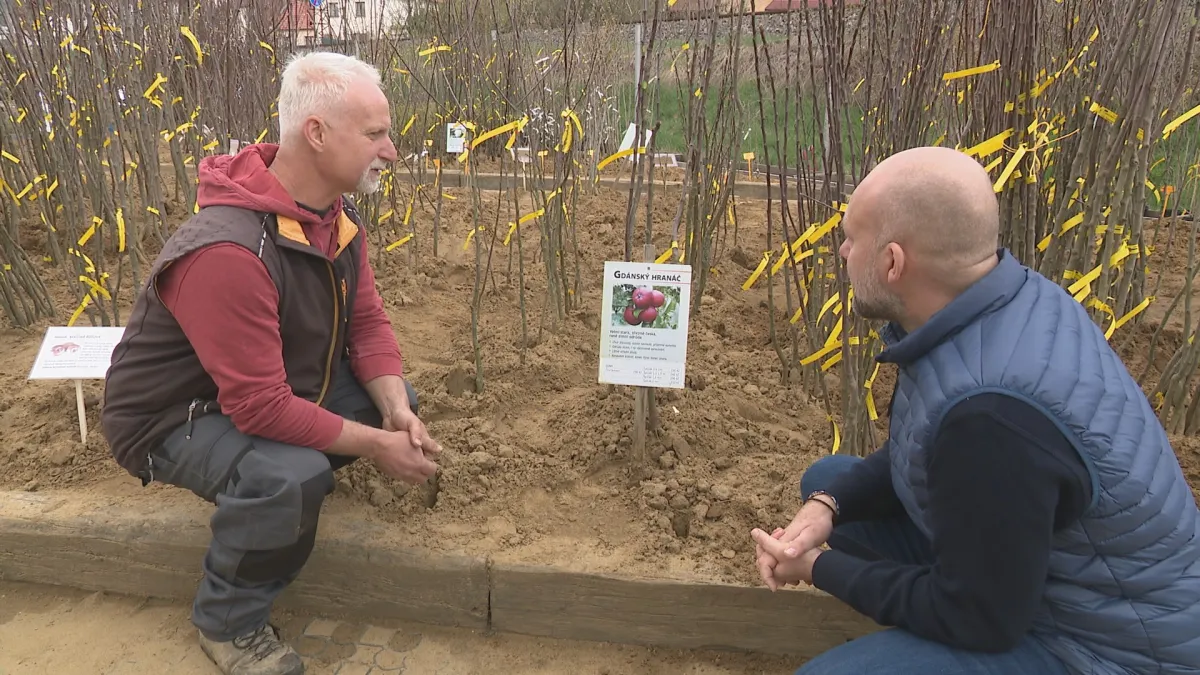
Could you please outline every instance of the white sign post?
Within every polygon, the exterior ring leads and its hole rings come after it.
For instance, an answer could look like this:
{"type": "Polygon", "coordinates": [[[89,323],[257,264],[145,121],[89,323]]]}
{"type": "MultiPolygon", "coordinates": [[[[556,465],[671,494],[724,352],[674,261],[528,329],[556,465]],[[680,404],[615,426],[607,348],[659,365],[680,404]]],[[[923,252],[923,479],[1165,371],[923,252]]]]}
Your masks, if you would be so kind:
{"type": "Polygon", "coordinates": [[[447,154],[461,154],[466,148],[466,140],[467,128],[464,124],[458,123],[448,123],[446,126],[446,150],[447,154]]]}
{"type": "Polygon", "coordinates": [[[86,445],[87,427],[82,388],[82,379],[104,379],[110,364],[112,351],[119,342],[124,332],[124,327],[75,327],[53,326],[48,328],[28,379],[74,379],[81,438],[81,442],[86,445]]]}
{"type": "Polygon", "coordinates": [[[606,261],[604,275],[599,362],[599,382],[620,385],[684,389],[690,303],[691,269],[689,265],[634,262],[606,261]]]}

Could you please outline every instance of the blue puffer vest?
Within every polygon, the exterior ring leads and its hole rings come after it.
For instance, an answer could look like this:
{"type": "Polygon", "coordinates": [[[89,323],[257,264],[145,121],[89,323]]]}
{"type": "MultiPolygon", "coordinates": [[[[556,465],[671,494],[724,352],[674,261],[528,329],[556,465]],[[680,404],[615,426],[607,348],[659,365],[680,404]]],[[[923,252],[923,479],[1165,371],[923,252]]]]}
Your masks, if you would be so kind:
{"type": "Polygon", "coordinates": [[[892,482],[910,517],[928,537],[926,451],[947,409],[970,395],[1000,391],[1032,404],[1054,420],[1081,455],[1092,478],[1092,502],[1080,521],[1055,534],[1042,605],[1031,633],[1076,674],[1200,673],[1200,512],[1162,427],[1143,393],[1081,305],[1060,286],[1018,263],[1009,251],[1001,249],[999,265],[911,335],[892,323],[883,329],[886,348],[878,360],[897,363],[899,370],[890,423],[892,482]]]}

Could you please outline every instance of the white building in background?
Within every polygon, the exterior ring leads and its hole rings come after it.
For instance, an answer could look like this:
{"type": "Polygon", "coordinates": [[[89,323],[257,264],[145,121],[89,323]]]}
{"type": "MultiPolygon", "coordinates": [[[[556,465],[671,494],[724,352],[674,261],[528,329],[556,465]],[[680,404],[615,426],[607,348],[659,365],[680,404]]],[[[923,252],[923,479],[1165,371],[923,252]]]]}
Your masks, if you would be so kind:
{"type": "Polygon", "coordinates": [[[319,23],[327,23],[334,35],[376,35],[389,32],[404,24],[409,14],[409,0],[325,0],[317,10],[323,16],[318,19],[319,23]]]}
{"type": "Polygon", "coordinates": [[[402,28],[409,15],[410,0],[289,0],[284,11],[277,22],[277,29],[290,36],[292,43],[301,46],[332,46],[392,33],[402,28]]]}

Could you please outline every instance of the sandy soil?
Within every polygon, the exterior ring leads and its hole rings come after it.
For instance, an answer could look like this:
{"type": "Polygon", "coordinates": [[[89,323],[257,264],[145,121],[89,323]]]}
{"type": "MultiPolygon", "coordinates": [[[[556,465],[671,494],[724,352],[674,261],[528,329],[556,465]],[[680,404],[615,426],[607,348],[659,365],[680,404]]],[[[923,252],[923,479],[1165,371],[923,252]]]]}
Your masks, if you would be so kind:
{"type": "MultiPolygon", "coordinates": [[[[581,195],[575,210],[581,256],[578,307],[559,323],[542,312],[546,286],[535,223],[522,227],[528,328],[522,351],[519,269],[514,248],[501,245],[511,209],[497,205],[497,193],[485,193],[480,218],[486,243],[499,230],[479,314],[485,391],[473,391],[474,360],[470,327],[475,248],[463,245],[472,226],[467,192],[447,190],[456,199],[444,201],[437,258],[431,248],[432,208],[419,205],[412,216],[422,239],[386,253],[382,247],[401,236],[385,227],[373,233],[379,283],[430,429],[446,449],[437,484],[410,490],[360,463],[340,472],[335,500],[369,518],[391,523],[412,544],[515,562],[548,563],[592,571],[758,583],[751,561],[750,528],[784,525],[798,508],[797,484],[805,467],[831,449],[832,431],[821,404],[797,387],[782,387],[778,357],[769,343],[766,285],[740,289],[765,247],[765,202],[738,202],[738,242],[729,231],[699,314],[691,318],[687,390],[659,390],[660,432],[651,436],[649,473],[640,480],[630,452],[632,390],[597,384],[602,261],[622,257],[625,194],[581,195]]],[[[90,430],[87,448],[79,443],[72,387],[67,383],[26,381],[44,325],[30,331],[0,330],[0,434],[0,489],[81,490],[153,501],[174,488],[144,488],[113,463],[97,426],[101,382],[85,382],[90,430]]],[[[1174,284],[1179,289],[1185,253],[1171,255],[1159,300],[1147,313],[1147,323],[1122,329],[1113,339],[1136,376],[1147,359],[1147,346],[1174,284]]],[[[665,250],[677,202],[670,192],[659,191],[655,200],[656,249],[665,250]]],[[[1176,446],[1193,485],[1200,485],[1200,459],[1195,441],[1178,438],[1176,446]]],[[[1167,324],[1151,369],[1161,368],[1181,340],[1181,325],[1167,324]]],[[[57,272],[46,274],[65,313],[79,300],[57,272]]],[[[884,412],[894,374],[884,367],[874,388],[879,409],[884,412]]],[[[877,421],[878,437],[886,436],[886,418],[877,421]]],[[[836,383],[837,367],[825,376],[836,383]]],[[[787,321],[780,307],[776,322],[787,321]]],[[[527,196],[520,211],[531,210],[527,196]]]]}
{"type": "MultiPolygon", "coordinates": [[[[220,673],[198,647],[187,605],[97,593],[91,594],[24,584],[0,583],[0,672],[4,675],[147,675],[153,672],[176,675],[216,675],[220,673]]],[[[403,672],[431,675],[475,675],[483,673],[534,675],[617,675],[623,673],[654,675],[784,675],[797,667],[781,659],[722,653],[691,653],[606,644],[542,639],[506,634],[487,635],[474,631],[396,623],[385,626],[409,637],[416,646],[405,653],[403,672]]],[[[353,658],[310,658],[308,673],[335,673],[353,658]]],[[[287,640],[298,646],[298,637],[287,628],[312,617],[281,613],[276,618],[287,640]]],[[[346,666],[342,672],[367,672],[346,666]]]]}

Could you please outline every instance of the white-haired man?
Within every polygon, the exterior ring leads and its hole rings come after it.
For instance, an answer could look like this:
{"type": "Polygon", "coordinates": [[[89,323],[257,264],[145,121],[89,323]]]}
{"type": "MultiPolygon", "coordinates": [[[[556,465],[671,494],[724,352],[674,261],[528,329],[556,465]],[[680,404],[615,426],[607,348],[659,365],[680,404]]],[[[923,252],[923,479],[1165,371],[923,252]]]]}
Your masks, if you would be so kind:
{"type": "Polygon", "coordinates": [[[399,347],[377,292],[358,213],[345,193],[376,191],[383,168],[396,159],[389,106],[375,68],[343,54],[313,53],[292,59],[283,72],[279,103],[280,144],[253,144],[234,156],[207,157],[199,166],[198,213],[180,226],[163,248],[142,288],[107,375],[102,425],[116,461],[146,484],[154,480],[182,487],[217,505],[192,616],[204,651],[228,675],[274,675],[303,673],[302,661],[268,622],[274,599],[300,572],[313,548],[321,502],[334,488],[333,472],[363,456],[389,476],[416,484],[435,474],[437,446],[417,416],[416,394],[404,380],[399,347]]]}

